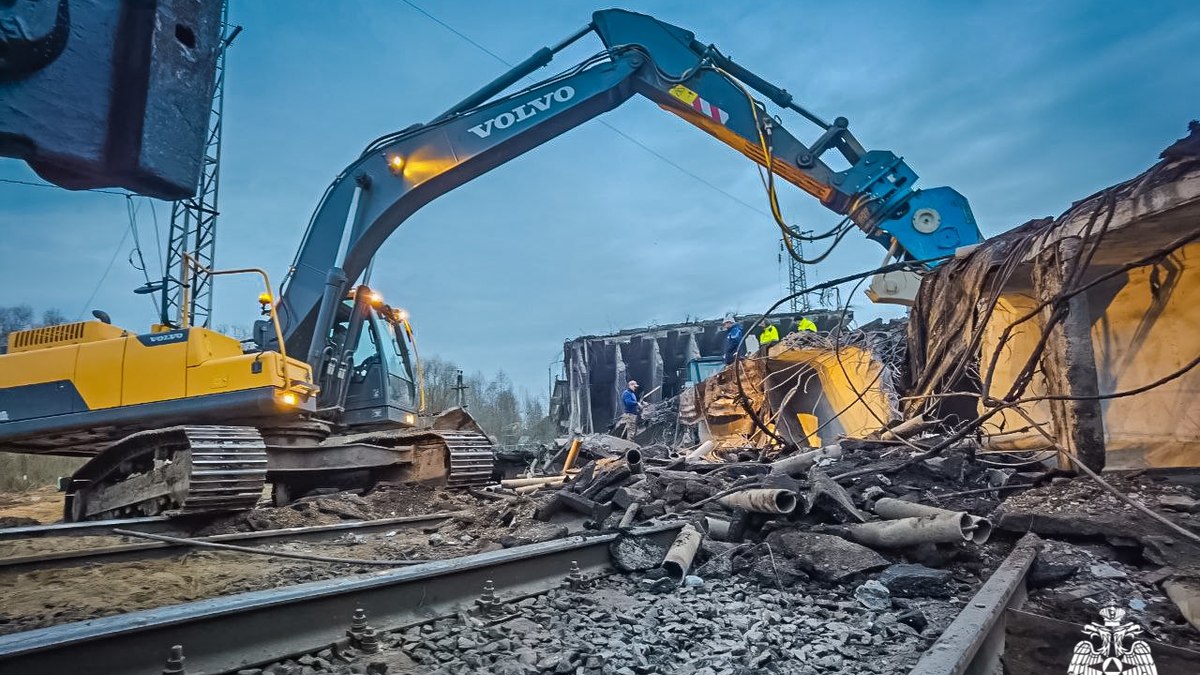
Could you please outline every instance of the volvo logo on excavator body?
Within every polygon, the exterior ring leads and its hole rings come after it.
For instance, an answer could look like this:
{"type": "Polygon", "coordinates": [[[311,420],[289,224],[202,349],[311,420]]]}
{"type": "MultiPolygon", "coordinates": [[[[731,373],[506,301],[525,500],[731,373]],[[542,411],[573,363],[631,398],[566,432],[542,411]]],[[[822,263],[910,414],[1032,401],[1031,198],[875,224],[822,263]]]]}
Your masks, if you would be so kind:
{"type": "Polygon", "coordinates": [[[506,129],[519,122],[527,120],[548,109],[555,103],[565,103],[571,100],[575,95],[575,89],[570,86],[563,86],[553,91],[515,107],[511,111],[502,113],[480,124],[467,129],[479,138],[488,138],[494,129],[506,129]]]}

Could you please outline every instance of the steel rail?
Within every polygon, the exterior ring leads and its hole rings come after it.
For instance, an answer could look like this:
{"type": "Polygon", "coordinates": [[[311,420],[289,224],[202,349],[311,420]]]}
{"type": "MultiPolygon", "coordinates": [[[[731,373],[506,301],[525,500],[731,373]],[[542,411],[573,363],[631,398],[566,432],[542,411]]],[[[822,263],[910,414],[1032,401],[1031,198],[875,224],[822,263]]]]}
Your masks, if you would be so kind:
{"type": "Polygon", "coordinates": [[[983,675],[998,672],[1001,665],[1000,658],[1004,651],[1006,631],[1005,618],[1007,608],[1020,606],[1026,598],[1026,578],[1041,547],[1041,539],[1033,534],[1027,534],[1019,540],[1013,550],[910,671],[908,675],[983,675]]]}
{"type": "MultiPolygon", "coordinates": [[[[0,572],[18,573],[39,570],[53,569],[99,563],[109,563],[175,556],[195,549],[187,545],[162,542],[140,542],[91,548],[40,553],[18,556],[0,557],[0,572]]],[[[194,538],[196,541],[226,543],[252,544],[280,541],[301,541],[326,540],[334,536],[347,533],[372,533],[396,528],[403,529],[431,525],[467,513],[458,511],[422,515],[340,523],[333,524],[225,534],[194,538]]]]}
{"type": "Polygon", "coordinates": [[[109,535],[113,527],[136,527],[148,532],[162,532],[179,528],[179,521],[163,516],[145,517],[51,524],[0,528],[0,541],[18,540],[49,537],[98,536],[109,535]]]}
{"type": "Polygon", "coordinates": [[[627,535],[615,533],[571,537],[382,572],[235,595],[0,636],[0,675],[79,672],[82,663],[90,674],[159,675],[172,645],[183,645],[188,675],[201,675],[234,671],[318,650],[345,636],[354,609],[365,608],[371,627],[387,630],[472,608],[486,581],[493,581],[501,599],[543,592],[562,584],[574,561],[585,575],[612,572],[607,548],[620,536],[645,536],[666,547],[683,523],[672,523],[631,530],[627,535]]]}

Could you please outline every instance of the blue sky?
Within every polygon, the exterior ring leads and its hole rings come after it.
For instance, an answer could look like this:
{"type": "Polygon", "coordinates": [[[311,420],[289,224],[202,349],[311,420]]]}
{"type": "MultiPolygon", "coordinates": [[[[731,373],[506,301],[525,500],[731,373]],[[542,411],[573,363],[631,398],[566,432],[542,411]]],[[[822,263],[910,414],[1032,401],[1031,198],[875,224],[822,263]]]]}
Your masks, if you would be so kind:
{"type": "MultiPolygon", "coordinates": [[[[969,198],[985,235],[994,235],[1032,218],[1061,213],[1072,201],[1144,170],[1200,110],[1200,20],[1189,2],[1060,2],[756,3],[628,2],[623,6],[690,29],[826,118],[845,115],[864,146],[892,150],[912,164],[924,186],[951,185],[969,198]]],[[[378,254],[373,284],[413,315],[423,353],[453,358],[469,370],[506,371],[520,387],[542,394],[564,339],[698,316],[760,312],[784,293],[776,232],[754,166],[740,155],[645,101],[635,99],[602,119],[720,189],[716,190],[596,122],[577,129],[426,206],[398,230],[378,254]]],[[[232,2],[232,20],[245,26],[229,54],[217,260],[220,267],[262,266],[281,280],[318,199],[332,178],[376,136],[429,119],[506,69],[497,60],[399,0],[232,2]]],[[[0,184],[0,303],[61,308],[71,319],[94,306],[107,309],[119,324],[142,330],[156,318],[150,300],[130,293],[143,279],[126,261],[132,246],[124,197],[0,184]]],[[[511,63],[581,27],[599,5],[568,1],[480,2],[419,0],[418,5],[511,63]]],[[[809,272],[811,282],[878,266],[884,250],[852,232],[826,261],[809,272]]],[[[258,314],[254,282],[225,278],[218,282],[215,323],[249,324],[258,314]]],[[[800,229],[828,229],[838,218],[786,184],[781,199],[786,218],[800,229]]],[[[137,223],[152,276],[160,275],[151,203],[139,198],[137,223]]],[[[538,73],[547,76],[600,49],[591,36],[538,73]]],[[[849,299],[860,320],[900,314],[896,308],[872,306],[862,295],[849,299]]],[[[0,179],[38,180],[21,162],[0,159],[0,179]]],[[[794,116],[783,120],[803,141],[817,134],[794,116]]],[[[154,203],[163,238],[170,204],[154,203]]]]}

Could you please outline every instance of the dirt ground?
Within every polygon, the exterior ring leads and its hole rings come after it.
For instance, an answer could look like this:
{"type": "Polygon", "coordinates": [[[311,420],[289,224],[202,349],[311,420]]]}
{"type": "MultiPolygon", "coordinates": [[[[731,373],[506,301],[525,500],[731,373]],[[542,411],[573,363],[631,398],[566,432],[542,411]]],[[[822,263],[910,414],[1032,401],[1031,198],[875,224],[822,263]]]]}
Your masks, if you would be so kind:
{"type": "Polygon", "coordinates": [[[63,494],[52,487],[48,486],[17,492],[0,493],[0,527],[10,527],[22,524],[36,524],[26,521],[31,520],[39,524],[51,524],[61,520],[63,508],[63,494]]]}
{"type": "MultiPolygon", "coordinates": [[[[0,573],[0,635],[76,621],[238,593],[389,569],[385,566],[310,562],[232,552],[198,551],[171,558],[84,566],[19,573],[0,573]]],[[[197,535],[260,530],[440,512],[467,511],[435,528],[403,528],[364,535],[347,533],[331,541],[270,544],[267,548],[345,558],[376,560],[422,560],[443,559],[565,536],[568,528],[533,520],[534,501],[526,498],[501,501],[482,500],[463,492],[438,491],[431,488],[385,486],[363,497],[345,493],[308,499],[288,507],[259,509],[222,518],[192,532],[197,535]]],[[[54,540],[45,539],[28,542],[0,542],[0,556],[13,556],[54,547],[54,540]]],[[[118,537],[59,539],[63,547],[77,548],[82,543],[117,543],[118,537]]]]}

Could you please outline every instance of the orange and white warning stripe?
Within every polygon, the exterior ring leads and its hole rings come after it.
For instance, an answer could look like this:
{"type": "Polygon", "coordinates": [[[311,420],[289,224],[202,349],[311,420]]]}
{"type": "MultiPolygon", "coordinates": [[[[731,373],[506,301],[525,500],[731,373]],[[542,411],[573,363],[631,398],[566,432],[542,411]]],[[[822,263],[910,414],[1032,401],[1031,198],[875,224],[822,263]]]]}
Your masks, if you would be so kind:
{"type": "Polygon", "coordinates": [[[709,119],[724,125],[729,118],[729,113],[701,98],[696,92],[681,85],[676,85],[669,90],[670,94],[709,119]]]}

